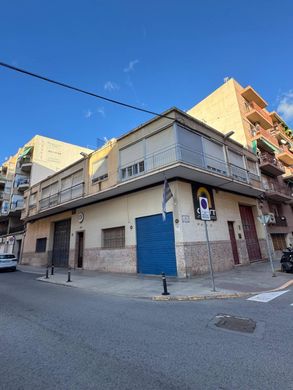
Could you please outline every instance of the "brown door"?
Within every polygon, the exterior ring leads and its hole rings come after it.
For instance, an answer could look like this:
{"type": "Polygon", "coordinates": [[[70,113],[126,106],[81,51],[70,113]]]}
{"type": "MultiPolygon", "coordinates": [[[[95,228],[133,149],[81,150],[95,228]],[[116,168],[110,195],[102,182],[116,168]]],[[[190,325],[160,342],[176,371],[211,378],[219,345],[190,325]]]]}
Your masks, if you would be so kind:
{"type": "Polygon", "coordinates": [[[82,268],[83,266],[83,261],[84,243],[84,232],[78,232],[77,235],[77,266],[78,268],[82,268]]]}
{"type": "Polygon", "coordinates": [[[234,264],[236,265],[240,263],[239,261],[239,257],[238,253],[237,246],[234,229],[234,222],[230,221],[228,221],[228,226],[230,238],[232,249],[233,256],[234,260],[234,264]]]}
{"type": "Polygon", "coordinates": [[[256,261],[261,259],[261,256],[257,234],[255,226],[254,219],[252,211],[252,208],[248,206],[244,206],[240,205],[239,208],[240,208],[240,212],[246,243],[249,259],[251,262],[256,261]]]}

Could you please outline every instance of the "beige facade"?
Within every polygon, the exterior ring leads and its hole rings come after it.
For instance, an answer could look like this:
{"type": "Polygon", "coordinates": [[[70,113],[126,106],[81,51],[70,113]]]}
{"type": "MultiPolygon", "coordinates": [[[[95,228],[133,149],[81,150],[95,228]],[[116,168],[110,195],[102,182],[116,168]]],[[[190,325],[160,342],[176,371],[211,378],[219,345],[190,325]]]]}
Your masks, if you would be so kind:
{"type": "Polygon", "coordinates": [[[108,272],[143,273],[159,273],[157,268],[149,266],[155,258],[162,262],[160,273],[170,266],[168,257],[163,260],[166,251],[174,252],[175,274],[180,277],[187,277],[208,271],[206,238],[203,222],[198,219],[197,203],[199,194],[206,194],[210,210],[216,215],[208,224],[215,271],[233,268],[235,263],[246,264],[266,257],[263,230],[256,217],[260,214],[256,197],[262,194],[256,156],[239,143],[224,138],[222,134],[176,109],[165,112],[165,118],[155,118],[115,140],[111,140],[101,148],[77,162],[35,185],[25,192],[25,208],[21,215],[27,226],[22,258],[23,264],[68,266],[108,272]],[[173,195],[167,204],[168,218],[166,224],[161,220],[164,178],[168,179],[173,195]],[[244,207],[250,220],[256,255],[247,247],[247,223],[244,230],[243,216],[239,210],[244,207]],[[150,240],[150,257],[140,250],[140,244],[150,240]],[[230,159],[238,163],[232,165],[230,159]],[[235,244],[233,249],[231,234],[235,244]]]}
{"type": "Polygon", "coordinates": [[[268,104],[251,86],[244,88],[235,79],[230,79],[204,99],[189,110],[189,114],[216,128],[224,134],[234,131],[231,138],[241,143],[257,154],[262,175],[262,185],[266,192],[262,200],[263,213],[271,216],[269,227],[275,250],[280,251],[293,242],[292,232],[293,228],[292,198],[293,156],[292,150],[293,140],[293,134],[284,121],[275,111],[270,112],[267,108],[268,104]]]}
{"type": "Polygon", "coordinates": [[[13,252],[19,256],[21,247],[22,236],[25,228],[23,223],[20,219],[21,211],[24,205],[24,191],[41,180],[51,175],[74,162],[82,159],[81,153],[89,154],[93,150],[70,144],[42,136],[37,135],[27,142],[23,147],[19,148],[17,153],[2,164],[1,168],[0,185],[0,252],[13,252]]]}

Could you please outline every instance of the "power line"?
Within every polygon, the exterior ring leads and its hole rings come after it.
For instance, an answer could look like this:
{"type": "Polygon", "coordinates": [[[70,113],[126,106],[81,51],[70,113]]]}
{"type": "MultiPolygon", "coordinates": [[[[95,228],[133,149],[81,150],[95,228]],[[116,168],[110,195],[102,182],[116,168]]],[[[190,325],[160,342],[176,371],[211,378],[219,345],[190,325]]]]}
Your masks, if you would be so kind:
{"type": "Polygon", "coordinates": [[[17,72],[48,82],[78,92],[97,98],[105,101],[138,111],[165,118],[173,120],[175,119],[163,114],[160,114],[153,111],[148,110],[129,104],[102,96],[82,89],[62,82],[54,80],[49,78],[17,67],[1,62],[0,61],[0,66],[4,67],[17,72]]]}

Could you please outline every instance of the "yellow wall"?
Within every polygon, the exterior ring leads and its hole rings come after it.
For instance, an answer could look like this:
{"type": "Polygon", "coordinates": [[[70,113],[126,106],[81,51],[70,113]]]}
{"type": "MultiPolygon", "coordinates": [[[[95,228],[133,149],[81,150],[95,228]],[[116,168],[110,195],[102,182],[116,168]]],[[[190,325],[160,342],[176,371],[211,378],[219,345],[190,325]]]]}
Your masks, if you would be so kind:
{"type": "Polygon", "coordinates": [[[213,127],[217,130],[225,134],[232,130],[236,132],[231,138],[239,142],[244,146],[247,146],[246,136],[243,130],[243,121],[239,105],[239,100],[244,98],[238,96],[239,89],[242,88],[234,79],[230,79],[204,99],[187,111],[188,114],[204,122],[213,127]]]}

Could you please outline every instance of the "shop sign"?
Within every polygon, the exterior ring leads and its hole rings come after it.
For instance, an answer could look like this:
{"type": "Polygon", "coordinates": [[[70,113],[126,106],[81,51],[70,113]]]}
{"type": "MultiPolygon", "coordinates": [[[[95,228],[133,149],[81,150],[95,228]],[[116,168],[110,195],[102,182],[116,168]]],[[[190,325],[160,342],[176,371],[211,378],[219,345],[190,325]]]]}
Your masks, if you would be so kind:
{"type": "Polygon", "coordinates": [[[210,216],[210,220],[217,220],[212,187],[211,187],[207,185],[198,183],[194,183],[193,185],[192,183],[192,193],[194,206],[195,214],[195,218],[198,219],[202,219],[201,209],[200,204],[200,198],[205,198],[207,203],[207,212],[208,210],[210,216]]]}

